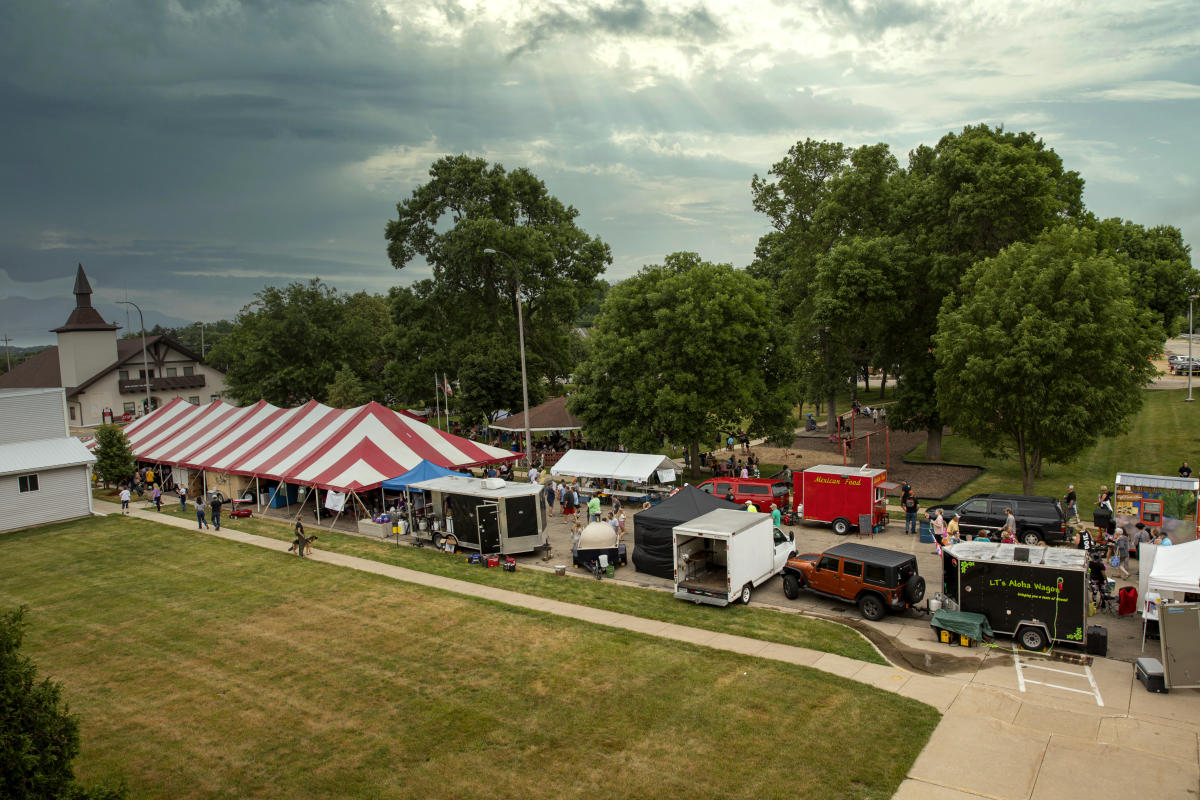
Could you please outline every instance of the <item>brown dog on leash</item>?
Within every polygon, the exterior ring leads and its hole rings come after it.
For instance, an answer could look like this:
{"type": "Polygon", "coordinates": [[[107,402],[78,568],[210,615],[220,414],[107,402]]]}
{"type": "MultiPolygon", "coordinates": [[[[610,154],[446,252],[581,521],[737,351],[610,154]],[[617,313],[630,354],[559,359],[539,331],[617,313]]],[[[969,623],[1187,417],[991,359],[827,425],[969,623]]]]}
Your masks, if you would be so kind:
{"type": "Polygon", "coordinates": [[[308,537],[299,533],[287,552],[296,552],[299,557],[310,556],[312,551],[312,542],[320,538],[316,535],[308,537]]]}

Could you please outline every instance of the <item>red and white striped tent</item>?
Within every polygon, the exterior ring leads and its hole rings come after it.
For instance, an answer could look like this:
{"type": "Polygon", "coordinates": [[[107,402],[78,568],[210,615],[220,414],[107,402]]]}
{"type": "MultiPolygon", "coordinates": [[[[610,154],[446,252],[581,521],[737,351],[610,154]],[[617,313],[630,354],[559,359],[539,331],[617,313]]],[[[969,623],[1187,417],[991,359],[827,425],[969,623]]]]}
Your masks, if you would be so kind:
{"type": "Polygon", "coordinates": [[[352,409],[335,409],[313,401],[296,408],[282,409],[262,401],[249,407],[237,407],[219,400],[200,407],[178,398],[123,429],[137,461],[273,480],[347,493],[378,489],[382,481],[404,474],[423,460],[454,469],[521,458],[522,454],[480,444],[435,428],[374,402],[352,409]]]}

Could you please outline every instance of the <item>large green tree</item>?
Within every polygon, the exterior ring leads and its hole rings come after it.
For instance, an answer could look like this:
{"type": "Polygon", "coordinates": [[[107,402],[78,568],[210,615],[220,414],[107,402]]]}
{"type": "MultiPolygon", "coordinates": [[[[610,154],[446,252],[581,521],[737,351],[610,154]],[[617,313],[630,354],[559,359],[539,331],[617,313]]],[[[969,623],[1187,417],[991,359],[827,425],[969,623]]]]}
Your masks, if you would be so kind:
{"type": "Polygon", "coordinates": [[[751,184],[754,207],[769,217],[774,230],[760,240],[750,273],[771,282],[781,301],[793,347],[801,365],[800,389],[803,400],[826,400],[830,410],[828,425],[835,431],[836,393],[858,372],[881,358],[880,346],[890,341],[882,333],[886,317],[873,312],[895,287],[894,267],[902,261],[883,253],[890,242],[866,246],[861,240],[886,234],[892,179],[899,166],[885,143],[850,149],[841,143],[807,140],[792,147],[785,158],[773,165],[767,179],[755,175],[751,184]],[[864,272],[887,279],[887,285],[855,285],[849,282],[864,279],[864,272]],[[857,303],[870,295],[870,310],[857,303]]]}
{"type": "MultiPolygon", "coordinates": [[[[433,277],[408,293],[393,293],[393,318],[398,326],[411,325],[421,329],[398,332],[396,359],[389,378],[408,389],[422,386],[424,372],[446,372],[454,379],[466,357],[478,351],[476,336],[487,336],[507,347],[517,343],[517,302],[521,301],[531,384],[555,380],[572,373],[576,351],[572,329],[581,309],[604,289],[598,279],[612,259],[609,247],[577,226],[578,211],[549,194],[544,183],[526,168],[510,171],[481,159],[460,155],[441,158],[430,167],[430,180],[397,205],[397,218],[387,224],[388,253],[394,267],[401,270],[420,257],[432,268],[433,277]],[[414,351],[432,354],[433,362],[411,360],[414,351]]],[[[504,391],[492,398],[480,398],[480,407],[502,408],[509,404],[504,391]]],[[[511,382],[504,380],[490,384],[504,387],[511,382]]]]}
{"type": "Polygon", "coordinates": [[[655,448],[660,430],[670,441],[688,446],[695,465],[700,444],[713,441],[721,432],[746,423],[753,434],[770,435],[792,428],[789,397],[794,366],[768,284],[728,265],[707,263],[694,253],[674,253],[661,265],[645,267],[635,276],[612,287],[587,343],[589,355],[577,370],[578,393],[568,400],[568,409],[584,421],[588,438],[609,446],[621,444],[634,449],[655,448]]]}
{"type": "Polygon", "coordinates": [[[924,256],[913,271],[899,299],[907,312],[899,331],[901,376],[896,406],[889,410],[889,422],[899,428],[928,431],[928,457],[939,460],[943,420],[934,374],[936,368],[931,340],[949,298],[970,266],[1017,242],[1031,241],[1045,229],[1082,215],[1082,180],[1076,172],[1065,170],[1060,157],[1032,132],[1007,132],[1001,127],[978,125],[945,135],[934,148],[922,146],[911,152],[907,169],[895,178],[890,229],[909,240],[913,252],[924,256]]]}
{"type": "Polygon", "coordinates": [[[1118,434],[1142,403],[1142,390],[1155,374],[1150,359],[1160,350],[1165,336],[1153,313],[1132,300],[1127,270],[1097,246],[1096,233],[1066,225],[1048,231],[1031,243],[1016,243],[992,258],[975,263],[962,278],[955,307],[941,315],[934,341],[937,366],[936,383],[939,410],[956,431],[972,439],[990,456],[1016,456],[1022,467],[1024,493],[1030,494],[1043,461],[1068,462],[1102,436],[1118,434]]]}
{"type": "Polygon", "coordinates": [[[48,678],[39,679],[36,665],[20,651],[25,631],[25,608],[0,612],[0,796],[9,800],[118,800],[127,796],[125,788],[85,787],[75,781],[72,762],[80,750],[78,722],[62,698],[62,686],[48,678]]]}
{"type": "Polygon", "coordinates": [[[225,365],[228,393],[239,402],[248,403],[263,399],[280,406],[295,406],[310,399],[327,400],[329,387],[335,383],[337,370],[346,364],[371,398],[387,400],[381,377],[388,358],[385,342],[390,338],[392,321],[387,304],[382,298],[364,293],[344,296],[315,277],[306,283],[294,282],[284,287],[267,287],[255,294],[256,299],[239,313],[233,331],[212,350],[210,360],[225,365]]]}
{"type": "Polygon", "coordinates": [[[1091,223],[1097,233],[1098,246],[1109,253],[1129,271],[1131,291],[1136,302],[1152,311],[1169,334],[1173,334],[1176,319],[1187,313],[1188,297],[1200,290],[1200,275],[1191,267],[1190,248],[1183,240],[1180,230],[1172,226],[1156,226],[1149,229],[1126,220],[1111,218],[1091,223]]]}

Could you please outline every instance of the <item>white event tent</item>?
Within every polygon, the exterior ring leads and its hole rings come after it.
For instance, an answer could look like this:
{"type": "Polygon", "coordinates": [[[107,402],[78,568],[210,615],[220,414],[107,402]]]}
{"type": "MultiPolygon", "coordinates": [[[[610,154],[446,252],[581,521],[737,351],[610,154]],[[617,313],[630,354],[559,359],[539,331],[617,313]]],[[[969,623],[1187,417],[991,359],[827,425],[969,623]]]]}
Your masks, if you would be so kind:
{"type": "Polygon", "coordinates": [[[642,484],[649,483],[652,477],[661,470],[681,471],[681,465],[666,456],[655,454],[644,454],[570,449],[550,470],[551,474],[581,477],[631,481],[642,484]]]}

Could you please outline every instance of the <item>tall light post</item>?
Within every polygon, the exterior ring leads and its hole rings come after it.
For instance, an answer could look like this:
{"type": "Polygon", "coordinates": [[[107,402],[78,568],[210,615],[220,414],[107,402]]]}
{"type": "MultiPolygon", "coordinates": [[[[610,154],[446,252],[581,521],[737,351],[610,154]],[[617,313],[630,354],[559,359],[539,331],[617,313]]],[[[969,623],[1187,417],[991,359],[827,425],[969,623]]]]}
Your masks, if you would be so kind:
{"type": "Polygon", "coordinates": [[[528,388],[524,342],[522,306],[520,296],[520,280],[519,271],[513,258],[507,254],[492,248],[484,248],[483,253],[503,256],[508,260],[516,278],[516,298],[518,323],[523,403],[525,452],[527,468],[532,468],[532,458],[529,411],[528,388]]]}
{"type": "Polygon", "coordinates": [[[1194,294],[1189,296],[1189,350],[1188,355],[1189,359],[1188,364],[1188,394],[1186,402],[1193,402],[1192,391],[1192,375],[1194,368],[1194,363],[1192,360],[1192,351],[1193,347],[1192,342],[1194,333],[1193,326],[1193,305],[1198,296],[1194,294]]]}
{"type": "Polygon", "coordinates": [[[119,304],[131,305],[138,311],[142,342],[144,383],[146,396],[144,413],[148,414],[151,408],[150,395],[150,374],[148,366],[144,320],[142,311],[138,305],[131,301],[115,301],[119,304]]]}

